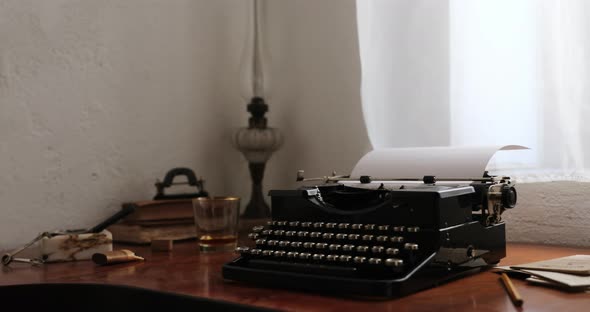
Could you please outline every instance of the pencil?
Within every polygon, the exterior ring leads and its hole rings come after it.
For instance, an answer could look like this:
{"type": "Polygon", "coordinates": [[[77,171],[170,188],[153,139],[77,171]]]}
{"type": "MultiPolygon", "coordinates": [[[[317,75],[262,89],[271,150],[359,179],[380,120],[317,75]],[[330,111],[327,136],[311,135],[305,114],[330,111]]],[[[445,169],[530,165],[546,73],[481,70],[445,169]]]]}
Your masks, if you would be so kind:
{"type": "Polygon", "coordinates": [[[523,305],[523,300],[522,298],[511,281],[506,273],[501,273],[501,278],[500,278],[504,285],[509,295],[515,306],[519,307],[523,305]]]}

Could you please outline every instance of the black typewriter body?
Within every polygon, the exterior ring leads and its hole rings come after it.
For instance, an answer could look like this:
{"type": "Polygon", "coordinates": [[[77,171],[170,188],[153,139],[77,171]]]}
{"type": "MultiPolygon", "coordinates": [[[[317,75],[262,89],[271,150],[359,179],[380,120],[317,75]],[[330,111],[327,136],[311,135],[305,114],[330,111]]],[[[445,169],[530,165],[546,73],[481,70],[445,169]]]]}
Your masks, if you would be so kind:
{"type": "Polygon", "coordinates": [[[444,282],[498,263],[506,255],[505,242],[505,224],[501,220],[491,223],[484,221],[485,215],[477,212],[481,209],[481,194],[471,185],[448,186],[436,185],[417,185],[395,189],[367,189],[336,183],[312,187],[304,187],[294,190],[275,190],[270,192],[272,203],[272,219],[268,224],[255,227],[249,235],[255,247],[238,247],[239,257],[223,266],[224,279],[245,282],[261,286],[287,288],[333,294],[378,297],[397,297],[435,286],[444,282]]]}

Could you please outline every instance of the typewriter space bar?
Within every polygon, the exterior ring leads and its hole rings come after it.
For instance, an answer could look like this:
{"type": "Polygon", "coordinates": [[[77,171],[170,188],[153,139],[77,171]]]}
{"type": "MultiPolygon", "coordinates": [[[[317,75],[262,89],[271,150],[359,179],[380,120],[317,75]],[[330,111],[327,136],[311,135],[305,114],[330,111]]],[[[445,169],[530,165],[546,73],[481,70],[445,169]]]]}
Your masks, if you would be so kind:
{"type": "Polygon", "coordinates": [[[326,274],[344,276],[349,276],[353,274],[357,271],[357,268],[353,267],[331,266],[318,264],[300,263],[281,261],[275,261],[256,259],[251,259],[249,262],[249,266],[253,268],[282,271],[299,272],[313,274],[326,274]]]}

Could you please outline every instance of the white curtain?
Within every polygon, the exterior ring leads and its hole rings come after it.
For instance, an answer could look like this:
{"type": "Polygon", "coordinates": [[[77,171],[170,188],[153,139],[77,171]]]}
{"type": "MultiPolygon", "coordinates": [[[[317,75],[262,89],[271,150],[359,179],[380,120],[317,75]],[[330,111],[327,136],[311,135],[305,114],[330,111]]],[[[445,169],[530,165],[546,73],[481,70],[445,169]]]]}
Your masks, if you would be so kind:
{"type": "Polygon", "coordinates": [[[493,170],[515,172],[524,180],[589,180],[590,158],[590,1],[580,0],[476,0],[375,0],[371,1],[357,0],[357,14],[362,74],[362,89],[363,111],[370,139],[375,148],[388,147],[511,144],[530,146],[531,151],[499,153],[491,165],[493,170]]]}

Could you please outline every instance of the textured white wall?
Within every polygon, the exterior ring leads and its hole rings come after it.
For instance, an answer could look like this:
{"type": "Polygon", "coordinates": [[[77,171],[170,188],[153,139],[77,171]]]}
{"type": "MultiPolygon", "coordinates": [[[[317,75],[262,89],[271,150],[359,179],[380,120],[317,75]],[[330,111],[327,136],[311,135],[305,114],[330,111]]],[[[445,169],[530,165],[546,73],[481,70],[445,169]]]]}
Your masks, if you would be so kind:
{"type": "MultiPolygon", "coordinates": [[[[207,190],[217,195],[230,194],[248,198],[250,182],[246,161],[229,144],[234,128],[247,125],[246,103],[239,96],[238,64],[243,40],[245,2],[173,0],[84,1],[62,0],[48,1],[0,0],[0,249],[10,248],[30,239],[40,231],[62,228],[87,227],[115,212],[123,201],[150,198],[154,193],[153,182],[173,166],[188,166],[207,179],[207,190]]],[[[280,128],[285,134],[285,145],[269,160],[264,189],[293,187],[296,169],[305,169],[309,175],[324,175],[332,171],[349,172],[360,157],[370,149],[360,107],[360,73],[356,29],[354,0],[269,1],[269,43],[272,60],[273,93],[270,99],[269,124],[280,128]]],[[[519,206],[506,214],[509,240],[590,246],[589,185],[570,182],[519,184],[519,206]]]]}
{"type": "Polygon", "coordinates": [[[222,193],[231,179],[221,155],[235,153],[228,138],[232,111],[238,92],[233,93],[242,35],[244,3],[232,1],[198,1],[184,0],[162,1],[129,0],[125,1],[80,1],[66,0],[44,1],[0,0],[0,249],[11,247],[30,239],[40,231],[90,226],[118,210],[122,201],[146,199],[155,195],[153,183],[174,166],[189,166],[208,180],[207,189],[214,193],[222,193]]]}

